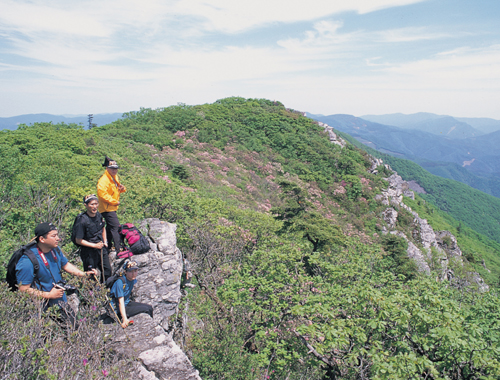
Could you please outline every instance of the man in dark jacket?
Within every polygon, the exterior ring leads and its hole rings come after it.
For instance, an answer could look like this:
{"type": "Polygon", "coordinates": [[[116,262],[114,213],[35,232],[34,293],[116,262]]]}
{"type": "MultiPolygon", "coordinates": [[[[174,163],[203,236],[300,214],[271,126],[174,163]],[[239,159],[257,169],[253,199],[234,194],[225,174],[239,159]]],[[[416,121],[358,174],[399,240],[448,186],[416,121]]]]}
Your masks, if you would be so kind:
{"type": "Polygon", "coordinates": [[[75,221],[75,225],[73,229],[75,233],[75,243],[80,246],[80,256],[82,260],[85,272],[90,268],[99,269],[101,272],[101,282],[104,283],[106,278],[111,277],[111,267],[108,254],[107,245],[107,237],[104,218],[98,211],[99,202],[96,195],[91,194],[84,197],[83,202],[86,208],[86,212],[80,215],[75,221]]]}

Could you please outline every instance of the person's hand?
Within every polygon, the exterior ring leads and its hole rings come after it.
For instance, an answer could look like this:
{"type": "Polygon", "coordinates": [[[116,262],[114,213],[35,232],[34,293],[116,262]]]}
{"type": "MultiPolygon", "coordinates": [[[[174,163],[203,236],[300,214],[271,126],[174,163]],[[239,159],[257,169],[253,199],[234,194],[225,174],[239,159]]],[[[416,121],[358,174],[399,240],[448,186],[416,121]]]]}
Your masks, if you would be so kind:
{"type": "Polygon", "coordinates": [[[55,286],[51,289],[46,298],[51,299],[57,299],[63,297],[64,293],[64,289],[61,287],[57,285],[53,285],[55,286]]]}
{"type": "Polygon", "coordinates": [[[128,327],[128,326],[130,322],[127,318],[124,318],[122,323],[121,324],[122,328],[124,328],[128,327]]]}
{"type": "Polygon", "coordinates": [[[91,275],[97,276],[98,274],[98,273],[97,269],[93,268],[89,270],[90,271],[84,272],[89,276],[93,276],[91,275]]]}
{"type": "Polygon", "coordinates": [[[100,243],[95,243],[95,247],[94,248],[98,249],[102,249],[104,245],[104,243],[102,242],[98,242],[100,243]]]}
{"type": "Polygon", "coordinates": [[[118,190],[121,191],[122,191],[126,188],[121,184],[118,185],[118,190]]]}

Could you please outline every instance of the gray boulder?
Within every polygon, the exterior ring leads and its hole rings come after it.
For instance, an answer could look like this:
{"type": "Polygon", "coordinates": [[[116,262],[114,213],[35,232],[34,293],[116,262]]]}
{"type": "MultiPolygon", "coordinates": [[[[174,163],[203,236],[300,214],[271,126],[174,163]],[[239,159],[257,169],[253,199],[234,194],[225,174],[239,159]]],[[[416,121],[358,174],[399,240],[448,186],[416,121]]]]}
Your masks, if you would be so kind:
{"type": "Polygon", "coordinates": [[[169,330],[169,317],[177,313],[178,304],[181,298],[182,254],[176,245],[176,225],[156,219],[146,219],[138,227],[144,235],[148,237],[152,250],[142,255],[135,255],[131,258],[138,263],[139,272],[133,294],[133,299],[138,302],[151,304],[154,309],[153,318],[146,314],[139,314],[133,317],[134,324],[123,330],[119,324],[106,325],[108,338],[111,346],[116,353],[127,359],[134,358],[138,359],[133,366],[129,379],[159,380],[163,379],[178,380],[201,380],[198,372],[192,365],[187,357],[172,339],[173,331],[169,330]]]}
{"type": "Polygon", "coordinates": [[[391,207],[392,208],[388,208],[383,212],[383,216],[384,220],[387,224],[390,229],[394,229],[396,225],[397,221],[398,213],[395,209],[391,207]]]}

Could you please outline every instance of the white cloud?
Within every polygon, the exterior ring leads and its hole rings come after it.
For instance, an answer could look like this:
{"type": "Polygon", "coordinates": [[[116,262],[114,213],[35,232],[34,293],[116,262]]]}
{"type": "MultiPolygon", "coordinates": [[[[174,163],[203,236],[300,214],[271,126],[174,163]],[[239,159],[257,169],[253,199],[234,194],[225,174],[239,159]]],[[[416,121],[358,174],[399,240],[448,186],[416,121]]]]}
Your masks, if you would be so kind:
{"type": "Polygon", "coordinates": [[[430,59],[419,60],[397,65],[383,70],[390,74],[412,83],[414,88],[442,88],[462,90],[466,90],[495,89],[500,90],[500,45],[494,45],[484,48],[463,48],[441,53],[430,59]]]}
{"type": "Polygon", "coordinates": [[[319,0],[241,0],[84,0],[77,1],[60,0],[1,0],[0,24],[7,28],[13,28],[24,33],[60,33],[87,36],[108,36],[124,27],[155,31],[164,28],[187,17],[191,19],[190,24],[185,26],[188,32],[206,29],[232,33],[260,26],[267,23],[306,21],[345,11],[355,11],[359,13],[366,13],[379,9],[421,2],[427,0],[355,0],[347,1],[333,0],[329,1],[319,0]]]}
{"type": "Polygon", "coordinates": [[[383,31],[374,33],[374,39],[383,42],[393,43],[402,42],[409,42],[425,40],[432,40],[444,38],[454,37],[458,37],[456,34],[452,35],[448,33],[430,32],[426,28],[422,27],[417,28],[415,27],[410,27],[406,28],[402,28],[383,31]]]}
{"type": "Polygon", "coordinates": [[[8,38],[9,44],[0,47],[0,51],[28,58],[24,61],[4,60],[0,65],[4,95],[0,94],[0,115],[36,112],[70,113],[127,111],[144,106],[153,108],[181,102],[195,104],[235,95],[276,99],[294,108],[320,113],[373,113],[426,111],[448,113],[435,107],[453,104],[460,110],[483,110],[483,116],[498,117],[491,113],[499,107],[493,104],[500,90],[500,47],[496,45],[479,49],[462,48],[401,64],[403,58],[390,56],[385,48],[399,44],[452,38],[439,27],[410,27],[372,32],[365,30],[345,32],[342,23],[327,16],[344,11],[364,13],[383,8],[419,2],[421,0],[356,0],[350,1],[300,0],[170,0],[82,0],[78,1],[62,0],[0,0],[0,41],[8,38]],[[290,23],[296,21],[313,21],[313,26],[298,38],[285,38],[261,47],[248,42],[237,46],[237,36],[224,46],[200,45],[197,36],[220,36],[220,32],[232,34],[271,23],[290,23]],[[31,111],[11,111],[17,108],[31,106],[31,111]],[[36,65],[25,63],[37,61],[36,65]]]}
{"type": "Polygon", "coordinates": [[[338,0],[311,0],[307,1],[299,0],[180,0],[176,7],[179,12],[198,16],[208,20],[207,27],[216,30],[232,33],[275,22],[293,22],[305,20],[312,20],[341,12],[350,11],[361,13],[366,13],[385,8],[406,5],[421,2],[427,0],[352,0],[348,1],[338,0]]]}
{"type": "Polygon", "coordinates": [[[85,36],[104,36],[110,34],[110,29],[92,17],[92,11],[88,10],[83,10],[78,6],[71,10],[63,6],[64,3],[51,3],[57,6],[50,6],[51,2],[29,2],[6,0],[1,1],[0,23],[4,30],[14,30],[19,33],[30,35],[34,33],[58,33],[71,34],[85,36]]]}

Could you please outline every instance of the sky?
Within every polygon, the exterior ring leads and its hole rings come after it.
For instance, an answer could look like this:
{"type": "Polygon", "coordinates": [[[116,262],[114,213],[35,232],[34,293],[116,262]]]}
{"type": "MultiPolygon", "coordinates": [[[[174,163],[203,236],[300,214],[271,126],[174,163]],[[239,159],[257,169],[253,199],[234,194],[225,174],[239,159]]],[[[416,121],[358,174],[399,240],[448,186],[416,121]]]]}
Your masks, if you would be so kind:
{"type": "Polygon", "coordinates": [[[191,105],[209,103],[225,97],[263,98],[280,101],[287,107],[315,114],[349,114],[353,115],[428,112],[459,117],[486,117],[500,119],[500,0],[161,0],[0,0],[0,117],[37,113],[69,115],[125,112],[147,108],[166,107],[180,103],[191,105]]]}

